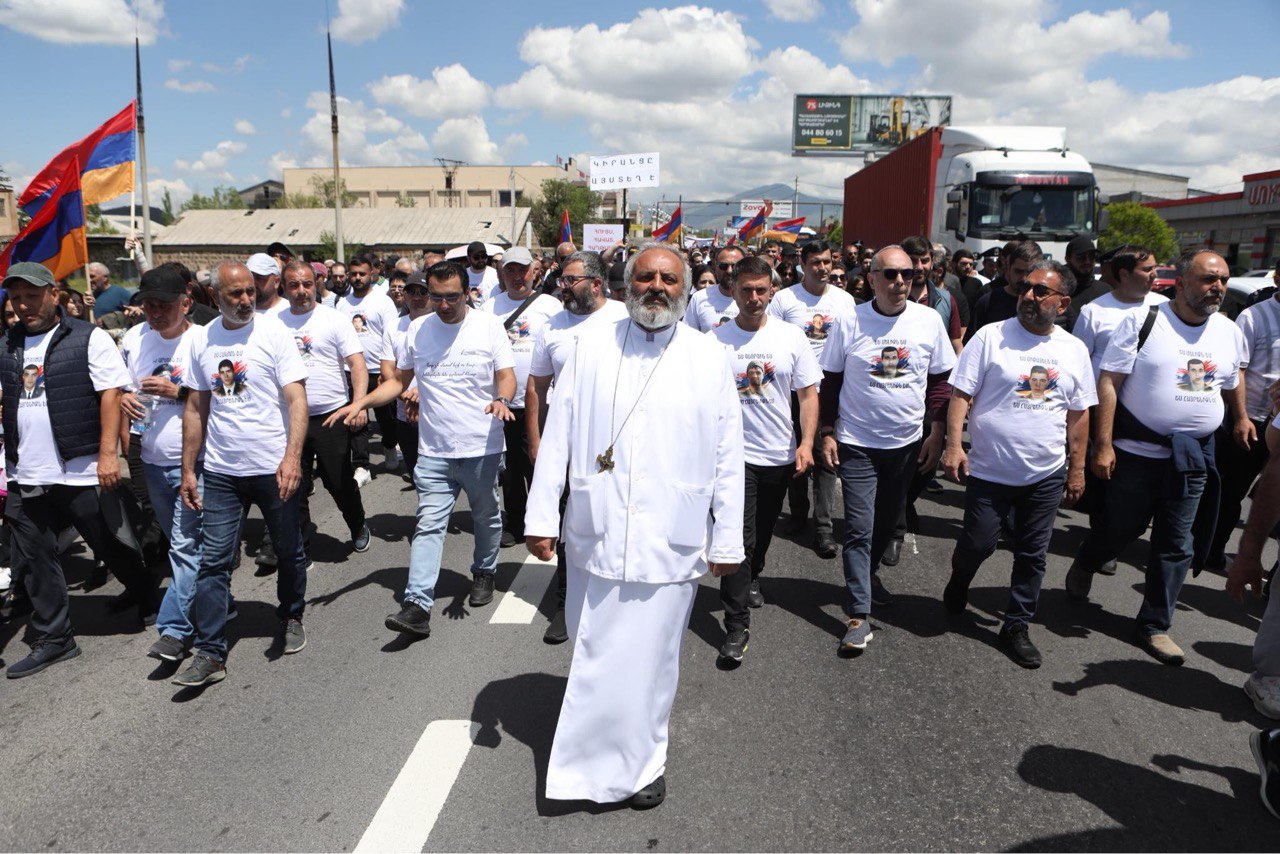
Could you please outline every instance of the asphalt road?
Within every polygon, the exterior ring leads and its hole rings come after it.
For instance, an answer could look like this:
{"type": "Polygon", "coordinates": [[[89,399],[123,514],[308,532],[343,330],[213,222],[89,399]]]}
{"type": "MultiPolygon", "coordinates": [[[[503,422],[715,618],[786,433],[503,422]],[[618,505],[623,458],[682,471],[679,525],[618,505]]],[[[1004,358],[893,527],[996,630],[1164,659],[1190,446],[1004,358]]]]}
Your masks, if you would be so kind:
{"type": "MultiPolygon", "coordinates": [[[[940,608],[962,493],[955,486],[921,500],[925,528],[913,553],[883,576],[898,601],[873,615],[875,638],[859,659],[839,658],[841,576],[837,560],[819,560],[802,540],[775,539],[745,663],[731,672],[717,666],[720,606],[712,581],[704,581],[686,639],[679,695],[672,715],[668,802],[650,812],[547,802],[540,793],[572,649],[542,643],[550,595],[521,622],[490,622],[524,567],[524,548],[503,550],[495,603],[478,610],[466,606],[471,535],[449,535],[431,638],[407,645],[381,625],[406,579],[413,495],[399,478],[382,474],[363,491],[376,543],[364,556],[324,533],[314,539],[305,651],[286,659],[274,639],[274,578],[256,576],[248,559],[233,580],[241,616],[233,627],[228,679],[201,692],[169,684],[173,669],[144,656],[155,636],[103,608],[119,585],[72,594],[73,619],[84,655],[35,677],[0,684],[0,847],[10,850],[347,850],[376,847],[379,832],[399,832],[433,850],[1263,850],[1280,848],[1280,825],[1260,805],[1247,734],[1264,722],[1241,691],[1261,607],[1239,608],[1223,594],[1221,576],[1189,580],[1172,633],[1189,655],[1182,669],[1160,666],[1128,642],[1142,577],[1131,565],[1094,584],[1094,605],[1069,607],[1061,582],[1086,520],[1077,513],[1061,514],[1034,636],[1046,659],[1041,670],[1023,671],[994,647],[1011,556],[998,551],[975,581],[968,618],[955,623],[940,608]],[[432,733],[464,733],[446,749],[432,733]]],[[[22,625],[0,625],[0,654],[7,664],[26,654],[22,625]]],[[[321,531],[346,532],[329,498],[320,493],[311,504],[321,531]]],[[[80,549],[65,560],[72,580],[84,577],[89,563],[80,549]]],[[[1128,555],[1140,563],[1146,544],[1128,555]]]]}

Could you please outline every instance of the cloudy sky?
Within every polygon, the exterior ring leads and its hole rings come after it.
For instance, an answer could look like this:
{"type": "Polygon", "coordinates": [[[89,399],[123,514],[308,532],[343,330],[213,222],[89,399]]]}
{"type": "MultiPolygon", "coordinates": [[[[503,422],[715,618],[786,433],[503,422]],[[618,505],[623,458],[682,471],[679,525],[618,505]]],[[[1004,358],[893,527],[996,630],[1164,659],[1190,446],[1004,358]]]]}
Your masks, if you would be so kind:
{"type": "MultiPolygon", "coordinates": [[[[1195,188],[1237,190],[1243,173],[1280,168],[1280,63],[1273,43],[1280,30],[1280,4],[1272,0],[1145,0],[1136,3],[1029,0],[742,0],[714,5],[657,6],[563,0],[557,3],[451,3],[416,0],[330,0],[345,163],[355,165],[433,164],[436,156],[476,163],[542,164],[563,157],[659,150],[662,157],[664,195],[706,198],[796,177],[804,193],[832,197],[859,161],[790,157],[791,97],[796,93],[916,92],[954,95],[954,124],[1065,124],[1071,147],[1093,160],[1187,175],[1195,188]]],[[[112,116],[134,96],[134,28],[142,38],[149,169],[153,190],[171,188],[176,199],[223,184],[242,186],[281,175],[283,166],[327,164],[329,139],[324,0],[217,0],[0,0],[0,50],[9,69],[0,163],[19,189],[61,148],[112,116]]]]}

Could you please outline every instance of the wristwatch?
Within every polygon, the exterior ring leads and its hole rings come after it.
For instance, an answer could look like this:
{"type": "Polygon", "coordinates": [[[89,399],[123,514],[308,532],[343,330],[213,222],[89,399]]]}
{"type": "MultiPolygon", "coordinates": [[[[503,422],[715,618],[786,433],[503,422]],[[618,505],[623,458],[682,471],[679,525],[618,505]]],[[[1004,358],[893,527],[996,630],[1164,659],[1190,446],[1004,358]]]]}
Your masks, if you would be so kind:
{"type": "Polygon", "coordinates": [[[498,396],[494,398],[494,402],[501,402],[505,406],[510,407],[511,401],[510,399],[503,396],[498,396]]]}

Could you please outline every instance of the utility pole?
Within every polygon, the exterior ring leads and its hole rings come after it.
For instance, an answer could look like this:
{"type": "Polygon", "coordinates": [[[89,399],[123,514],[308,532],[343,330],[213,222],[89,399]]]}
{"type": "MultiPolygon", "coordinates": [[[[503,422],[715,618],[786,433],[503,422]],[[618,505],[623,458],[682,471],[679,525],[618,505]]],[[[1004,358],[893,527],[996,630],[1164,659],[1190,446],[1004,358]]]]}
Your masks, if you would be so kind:
{"type": "Polygon", "coordinates": [[[798,175],[796,175],[793,187],[793,197],[792,218],[799,216],[798,205],[798,175]]]}
{"type": "Polygon", "coordinates": [[[516,228],[518,212],[516,204],[516,182],[514,169],[511,169],[509,175],[509,190],[510,196],[509,200],[512,210],[512,221],[510,234],[511,238],[511,246],[515,247],[518,236],[516,228]]]}
{"type": "Polygon", "coordinates": [[[454,179],[459,167],[463,165],[468,165],[463,161],[454,159],[435,157],[435,161],[439,163],[444,171],[445,179],[445,190],[448,207],[453,207],[454,189],[454,179]]]}

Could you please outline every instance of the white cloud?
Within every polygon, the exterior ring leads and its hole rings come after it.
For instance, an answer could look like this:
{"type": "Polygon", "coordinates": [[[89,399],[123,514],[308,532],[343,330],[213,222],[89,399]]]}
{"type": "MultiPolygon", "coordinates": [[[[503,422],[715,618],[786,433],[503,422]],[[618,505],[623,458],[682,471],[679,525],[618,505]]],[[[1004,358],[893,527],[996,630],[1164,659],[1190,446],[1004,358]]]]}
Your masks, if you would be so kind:
{"type": "Polygon", "coordinates": [[[280,114],[282,119],[288,119],[292,117],[293,111],[291,107],[286,107],[282,109],[280,114]]]}
{"type": "Polygon", "coordinates": [[[171,180],[163,178],[149,178],[147,184],[152,205],[160,208],[165,191],[168,190],[176,213],[183,202],[190,198],[194,192],[193,188],[183,179],[171,180]]]}
{"type": "Polygon", "coordinates": [[[441,123],[431,138],[431,148],[443,157],[462,160],[470,164],[487,165],[511,162],[515,153],[527,145],[527,137],[518,133],[508,135],[500,145],[490,139],[485,123],[480,117],[470,116],[463,118],[451,118],[441,123]]]}
{"type": "Polygon", "coordinates": [[[182,70],[192,65],[192,60],[172,59],[167,61],[167,67],[169,72],[174,73],[182,70]]]}
{"type": "MultiPolygon", "coordinates": [[[[340,128],[340,155],[342,164],[364,166],[370,165],[383,166],[416,165],[430,161],[425,155],[430,147],[424,135],[379,107],[369,108],[361,101],[355,101],[339,96],[338,101],[340,128]]],[[[328,92],[312,92],[305,105],[312,113],[301,129],[301,148],[300,152],[278,151],[267,161],[275,168],[284,168],[279,164],[314,166],[328,165],[331,161],[331,131],[328,92]]]]}
{"type": "Polygon", "coordinates": [[[189,94],[196,93],[205,93],[217,91],[215,86],[210,82],[201,80],[197,80],[186,82],[177,80],[174,77],[166,80],[164,84],[165,88],[174,90],[189,94]]]}
{"type": "Polygon", "coordinates": [[[771,16],[784,21],[793,22],[805,22],[815,20],[822,15],[824,11],[820,0],[763,0],[771,16]]]}
{"type": "Polygon", "coordinates": [[[433,69],[431,79],[423,79],[407,74],[385,76],[369,85],[369,89],[375,101],[381,104],[398,108],[409,115],[439,119],[472,115],[487,107],[489,99],[489,86],[472,76],[461,63],[433,69]]]}
{"type": "Polygon", "coordinates": [[[375,39],[388,29],[397,25],[405,5],[404,0],[338,0],[338,17],[332,21],[331,31],[334,38],[352,44],[359,44],[375,39]]]}
{"type": "Polygon", "coordinates": [[[256,135],[257,131],[255,126],[248,119],[237,119],[234,124],[234,129],[236,133],[248,136],[256,135]]]}
{"type": "Polygon", "coordinates": [[[162,30],[164,23],[164,0],[15,0],[0,0],[0,25],[45,41],[61,44],[133,45],[136,32],[141,44],[152,45],[162,30]]]}
{"type": "Polygon", "coordinates": [[[230,75],[238,75],[246,68],[252,58],[250,55],[243,55],[238,57],[228,66],[221,66],[215,63],[206,61],[201,64],[201,68],[207,72],[230,75]]]}
{"type": "Polygon", "coordinates": [[[225,169],[231,158],[243,153],[248,148],[245,142],[234,140],[225,140],[216,144],[214,148],[204,151],[196,161],[189,161],[182,159],[175,160],[174,167],[177,171],[190,173],[196,175],[208,175],[224,181],[234,181],[234,176],[225,169]]]}

